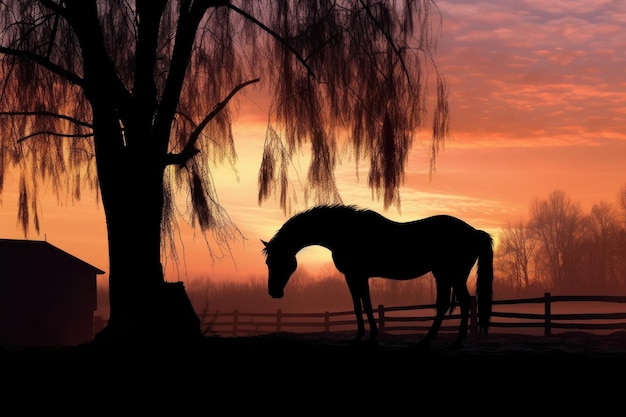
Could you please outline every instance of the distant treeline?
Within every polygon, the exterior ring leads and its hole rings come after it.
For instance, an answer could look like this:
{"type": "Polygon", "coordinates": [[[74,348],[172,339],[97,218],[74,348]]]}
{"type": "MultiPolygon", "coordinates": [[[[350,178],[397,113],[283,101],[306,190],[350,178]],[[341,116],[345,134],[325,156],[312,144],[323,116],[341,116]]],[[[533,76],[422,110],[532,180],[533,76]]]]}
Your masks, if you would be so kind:
{"type": "Polygon", "coordinates": [[[617,205],[602,201],[594,204],[588,213],[562,191],[553,191],[546,200],[537,199],[531,203],[529,220],[510,223],[503,228],[495,255],[495,268],[499,284],[505,292],[512,291],[517,292],[540,287],[552,292],[596,295],[626,294],[626,185],[618,192],[617,205]]]}

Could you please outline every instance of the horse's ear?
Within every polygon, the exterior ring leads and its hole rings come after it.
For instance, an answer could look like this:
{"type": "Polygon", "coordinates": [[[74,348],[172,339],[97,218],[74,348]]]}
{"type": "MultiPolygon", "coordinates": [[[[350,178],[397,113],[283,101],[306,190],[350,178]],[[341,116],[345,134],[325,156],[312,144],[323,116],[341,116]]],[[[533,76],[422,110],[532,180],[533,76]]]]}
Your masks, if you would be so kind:
{"type": "Polygon", "coordinates": [[[267,247],[268,246],[268,242],[265,241],[261,239],[262,244],[263,242],[264,247],[267,247]]]}

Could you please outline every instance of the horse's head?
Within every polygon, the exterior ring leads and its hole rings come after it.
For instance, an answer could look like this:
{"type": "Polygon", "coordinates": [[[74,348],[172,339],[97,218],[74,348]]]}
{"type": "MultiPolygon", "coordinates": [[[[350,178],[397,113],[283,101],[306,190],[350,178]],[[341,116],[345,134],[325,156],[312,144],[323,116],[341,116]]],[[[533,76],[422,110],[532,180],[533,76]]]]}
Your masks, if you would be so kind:
{"type": "Polygon", "coordinates": [[[266,256],[266,262],[268,269],[268,287],[269,295],[274,298],[282,298],[284,294],[284,288],[290,277],[297,268],[297,261],[295,255],[278,251],[274,246],[267,242],[263,241],[261,242],[265,245],[264,252],[266,256]]]}

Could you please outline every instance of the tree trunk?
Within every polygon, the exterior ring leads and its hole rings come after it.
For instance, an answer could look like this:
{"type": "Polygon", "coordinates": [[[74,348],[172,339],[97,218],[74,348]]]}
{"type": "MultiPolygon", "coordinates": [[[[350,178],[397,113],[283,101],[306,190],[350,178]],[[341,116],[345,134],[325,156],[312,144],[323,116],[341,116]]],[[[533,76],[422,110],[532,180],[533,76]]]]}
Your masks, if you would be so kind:
{"type": "Polygon", "coordinates": [[[199,339],[201,334],[199,321],[181,282],[165,283],[161,261],[161,227],[163,204],[163,168],[146,154],[134,157],[118,158],[116,163],[99,164],[99,176],[107,226],[109,250],[109,284],[110,316],[108,324],[94,339],[95,344],[125,344],[129,342],[157,344],[187,343],[199,339]]]}

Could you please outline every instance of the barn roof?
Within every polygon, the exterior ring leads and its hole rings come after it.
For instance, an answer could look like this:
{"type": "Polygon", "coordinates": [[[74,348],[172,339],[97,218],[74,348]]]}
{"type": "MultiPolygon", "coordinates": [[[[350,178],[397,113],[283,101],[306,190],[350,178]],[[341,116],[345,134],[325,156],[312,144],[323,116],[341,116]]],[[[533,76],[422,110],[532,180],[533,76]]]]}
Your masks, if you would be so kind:
{"type": "Polygon", "coordinates": [[[103,274],[106,272],[76,257],[45,241],[33,240],[7,239],[0,239],[0,258],[4,261],[9,261],[14,264],[23,264],[35,261],[39,261],[52,260],[70,263],[79,267],[88,269],[97,274],[103,274]]]}

